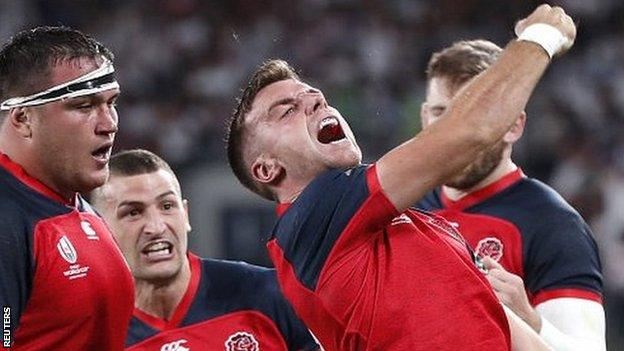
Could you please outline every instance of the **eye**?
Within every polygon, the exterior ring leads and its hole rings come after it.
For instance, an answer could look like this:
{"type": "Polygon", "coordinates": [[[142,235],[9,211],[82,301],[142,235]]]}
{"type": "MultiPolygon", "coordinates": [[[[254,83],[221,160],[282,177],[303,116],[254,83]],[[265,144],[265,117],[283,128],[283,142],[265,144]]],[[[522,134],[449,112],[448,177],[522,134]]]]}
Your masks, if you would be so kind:
{"type": "Polygon", "coordinates": [[[166,201],[161,204],[163,210],[168,211],[172,210],[177,207],[177,206],[176,202],[172,201],[166,201]]]}
{"type": "Polygon", "coordinates": [[[294,106],[290,106],[289,108],[285,110],[282,116],[282,117],[286,117],[292,114],[295,110],[294,106]]]}
{"type": "Polygon", "coordinates": [[[127,215],[129,217],[136,217],[140,215],[140,211],[137,209],[133,209],[129,211],[128,210],[127,215]]]}
{"type": "Polygon", "coordinates": [[[75,106],[76,109],[85,111],[89,110],[93,108],[93,105],[90,103],[83,103],[75,106]]]}

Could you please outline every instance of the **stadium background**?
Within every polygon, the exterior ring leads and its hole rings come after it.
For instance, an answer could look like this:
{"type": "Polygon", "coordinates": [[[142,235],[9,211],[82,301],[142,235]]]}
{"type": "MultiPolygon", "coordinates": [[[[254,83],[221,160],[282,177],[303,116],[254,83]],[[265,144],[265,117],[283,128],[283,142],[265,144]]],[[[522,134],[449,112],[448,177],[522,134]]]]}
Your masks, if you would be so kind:
{"type": "MultiPolygon", "coordinates": [[[[225,122],[234,105],[234,97],[254,67],[268,58],[284,57],[325,92],[328,99],[348,119],[369,162],[419,130],[419,107],[425,95],[424,71],[429,55],[459,39],[487,38],[503,46],[512,36],[513,21],[529,13],[538,3],[533,1],[505,1],[451,0],[429,1],[399,0],[373,1],[337,0],[273,1],[243,0],[217,1],[185,0],[57,0],[0,0],[0,39],[5,42],[15,31],[38,25],[68,25],[88,32],[113,49],[116,55],[116,66],[123,93],[119,103],[120,125],[116,149],[142,147],[159,153],[177,169],[190,207],[192,223],[191,248],[198,254],[268,264],[260,236],[269,232],[274,218],[272,205],[253,196],[236,183],[226,164],[223,141],[225,122]]],[[[515,147],[515,159],[526,173],[552,185],[578,209],[589,222],[600,246],[606,281],[609,349],[624,351],[624,3],[619,0],[568,0],[552,2],[563,6],[579,24],[579,36],[573,51],[550,68],[527,107],[528,125],[523,138],[515,147]]]]}

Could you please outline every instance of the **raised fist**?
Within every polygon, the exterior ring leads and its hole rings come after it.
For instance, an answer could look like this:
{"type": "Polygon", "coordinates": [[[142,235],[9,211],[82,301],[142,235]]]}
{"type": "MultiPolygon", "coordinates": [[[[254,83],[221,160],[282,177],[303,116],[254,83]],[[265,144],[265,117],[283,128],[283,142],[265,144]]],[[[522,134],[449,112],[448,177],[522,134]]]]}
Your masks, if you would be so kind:
{"type": "Polygon", "coordinates": [[[553,27],[559,31],[563,36],[561,44],[556,47],[556,51],[550,54],[559,55],[567,51],[572,45],[576,37],[576,27],[571,17],[567,15],[561,7],[552,7],[546,4],[542,4],[532,13],[527,17],[517,22],[515,29],[515,33],[522,40],[521,34],[530,26],[536,24],[544,24],[553,27]]]}

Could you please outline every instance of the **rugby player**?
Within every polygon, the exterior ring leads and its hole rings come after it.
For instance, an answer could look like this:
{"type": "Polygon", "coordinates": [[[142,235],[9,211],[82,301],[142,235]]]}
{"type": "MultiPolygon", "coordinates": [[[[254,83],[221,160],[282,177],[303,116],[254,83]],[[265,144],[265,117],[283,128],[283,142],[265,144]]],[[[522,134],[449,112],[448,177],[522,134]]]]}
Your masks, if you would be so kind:
{"type": "Polygon", "coordinates": [[[244,185],[262,197],[278,202],[279,219],[267,244],[283,291],[297,312],[326,350],[481,350],[536,349],[543,343],[534,332],[510,317],[511,333],[505,313],[485,278],[475,266],[463,239],[448,223],[436,216],[407,209],[430,189],[441,184],[502,137],[523,109],[533,89],[555,54],[561,54],[571,45],[576,33],[574,24],[561,8],[543,5],[515,27],[520,39],[510,42],[498,61],[457,95],[440,121],[405,143],[392,150],[371,166],[360,165],[361,152],[347,123],[337,110],[329,105],[321,91],[305,83],[283,60],[268,61],[253,75],[239,102],[231,121],[228,136],[228,157],[234,173],[244,185]]]}
{"type": "MultiPolygon", "coordinates": [[[[455,225],[484,262],[489,271],[487,277],[499,298],[557,350],[605,350],[605,314],[602,305],[602,278],[598,249],[588,226],[578,213],[550,187],[524,175],[512,160],[512,145],[522,136],[527,116],[522,111],[510,129],[503,137],[440,187],[430,191],[416,206],[436,212],[455,225]]],[[[494,63],[503,50],[496,45],[486,40],[459,41],[432,56],[427,69],[427,96],[421,110],[421,120],[425,130],[442,117],[456,93],[471,80],[494,63]]]]}
{"type": "Polygon", "coordinates": [[[118,117],[114,106],[121,91],[114,75],[113,54],[94,39],[78,31],[62,27],[42,27],[17,33],[0,51],[0,209],[0,304],[10,316],[9,337],[4,333],[3,347],[21,350],[122,350],[133,303],[133,284],[129,270],[106,225],[79,194],[90,191],[104,183],[108,175],[108,162],[118,124],[118,117]]]}
{"type": "Polygon", "coordinates": [[[170,166],[158,156],[146,150],[129,150],[114,155],[110,162],[110,179],[102,186],[91,193],[91,200],[110,226],[130,266],[136,285],[136,306],[126,341],[127,350],[194,350],[258,351],[263,350],[317,350],[318,346],[281,294],[274,270],[237,262],[201,258],[187,251],[189,224],[187,200],[183,200],[179,183],[170,166]]]}

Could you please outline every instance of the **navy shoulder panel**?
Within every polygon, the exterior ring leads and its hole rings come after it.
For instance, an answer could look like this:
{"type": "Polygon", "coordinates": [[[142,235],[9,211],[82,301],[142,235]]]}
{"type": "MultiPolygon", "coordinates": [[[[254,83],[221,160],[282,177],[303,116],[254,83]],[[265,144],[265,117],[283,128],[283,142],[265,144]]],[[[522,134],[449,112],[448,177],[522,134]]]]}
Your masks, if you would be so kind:
{"type": "Polygon", "coordinates": [[[198,290],[187,315],[181,325],[189,325],[231,313],[243,310],[252,310],[260,312],[272,320],[278,327],[289,349],[307,350],[316,345],[307,329],[295,314],[292,308],[284,298],[278,285],[275,270],[239,262],[210,259],[202,259],[202,273],[198,290]]]}
{"type": "Polygon", "coordinates": [[[425,194],[426,195],[411,207],[413,207],[418,209],[422,209],[428,211],[435,211],[443,208],[444,207],[440,199],[440,188],[436,188],[430,191],[425,194]]]}
{"type": "Polygon", "coordinates": [[[33,246],[35,226],[40,220],[69,212],[69,209],[37,192],[25,185],[0,166],[0,301],[0,305],[11,307],[11,329],[15,330],[18,325],[19,319],[25,307],[31,292],[34,271],[33,246]]]}
{"type": "Polygon", "coordinates": [[[296,275],[300,282],[310,290],[314,290],[317,284],[320,273],[331,250],[343,231],[369,195],[366,177],[367,166],[361,166],[347,171],[337,170],[329,171],[319,176],[305,188],[303,192],[279,220],[274,228],[273,233],[287,260],[293,265],[296,275]]]}
{"type": "Polygon", "coordinates": [[[513,223],[522,232],[525,283],[529,291],[534,294],[542,290],[550,290],[560,288],[577,288],[594,291],[601,294],[603,289],[601,267],[597,246],[590,229],[578,212],[573,208],[554,190],[540,181],[525,178],[504,191],[472,207],[467,211],[492,215],[513,223]]]}
{"type": "Polygon", "coordinates": [[[138,318],[132,315],[128,329],[127,335],[126,336],[125,347],[130,347],[138,343],[148,339],[154,336],[160,332],[152,328],[138,319],[138,318]]]}

